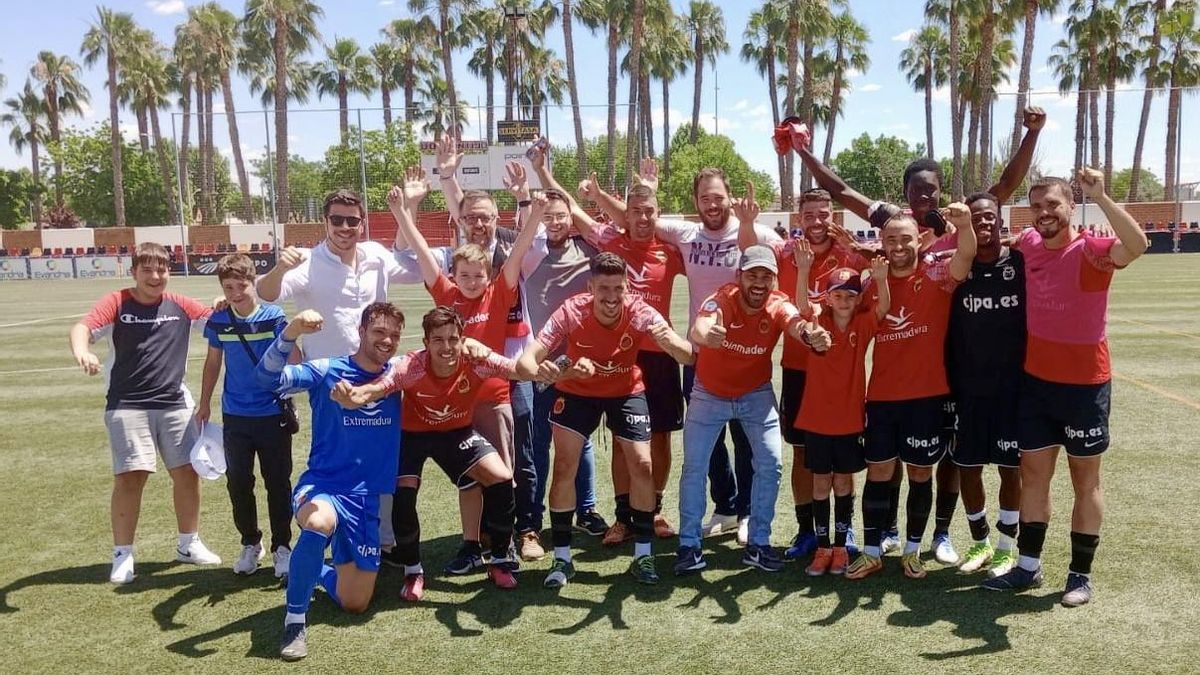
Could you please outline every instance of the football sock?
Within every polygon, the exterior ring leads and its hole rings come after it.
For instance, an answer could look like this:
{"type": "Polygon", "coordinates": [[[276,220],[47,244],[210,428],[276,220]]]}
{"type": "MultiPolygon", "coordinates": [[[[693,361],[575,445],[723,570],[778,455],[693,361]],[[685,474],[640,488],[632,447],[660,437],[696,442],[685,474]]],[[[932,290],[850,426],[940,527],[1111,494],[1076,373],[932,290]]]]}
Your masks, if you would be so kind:
{"type": "Polygon", "coordinates": [[[835,533],[833,545],[837,547],[844,547],[846,544],[847,534],[852,526],[852,522],[855,496],[851,494],[839,496],[835,495],[834,500],[834,519],[835,523],[834,530],[835,533]]]}
{"type": "Polygon", "coordinates": [[[312,592],[319,580],[324,562],[324,553],[329,537],[319,532],[302,528],[290,558],[288,580],[286,591],[287,611],[292,614],[305,615],[310,604],[312,592]]]}
{"type": "MultiPolygon", "coordinates": [[[[828,497],[824,499],[815,499],[807,506],[810,512],[809,524],[815,525],[815,532],[818,542],[818,546],[824,548],[830,547],[831,543],[829,533],[830,507],[830,501],[828,497]]],[[[797,506],[798,511],[801,506],[797,506]]],[[[803,523],[801,526],[803,533],[803,523]]]]}
{"type": "Polygon", "coordinates": [[[1047,530],[1048,524],[1043,522],[1021,522],[1018,537],[1018,566],[1028,571],[1035,571],[1040,568],[1040,559],[1047,530]]]}
{"type": "Polygon", "coordinates": [[[959,500],[959,493],[945,490],[938,490],[936,495],[935,514],[935,523],[934,536],[948,534],[951,522],[959,500]]]}
{"type": "Polygon", "coordinates": [[[1072,531],[1070,534],[1072,555],[1069,567],[1069,571],[1083,575],[1090,575],[1091,566],[1100,540],[1099,535],[1095,535],[1072,531]]]}
{"type": "Polygon", "coordinates": [[[910,553],[919,549],[928,521],[933,499],[933,491],[932,478],[919,482],[910,479],[906,507],[906,538],[905,553],[910,553]]]}
{"type": "Polygon", "coordinates": [[[806,504],[796,504],[794,508],[800,534],[810,533],[814,532],[814,523],[815,511],[814,504],[811,502],[806,504]]]}
{"type": "Polygon", "coordinates": [[[971,533],[972,539],[976,542],[984,542],[988,540],[990,529],[987,520],[986,508],[976,513],[971,513],[967,514],[968,525],[971,533]]]}

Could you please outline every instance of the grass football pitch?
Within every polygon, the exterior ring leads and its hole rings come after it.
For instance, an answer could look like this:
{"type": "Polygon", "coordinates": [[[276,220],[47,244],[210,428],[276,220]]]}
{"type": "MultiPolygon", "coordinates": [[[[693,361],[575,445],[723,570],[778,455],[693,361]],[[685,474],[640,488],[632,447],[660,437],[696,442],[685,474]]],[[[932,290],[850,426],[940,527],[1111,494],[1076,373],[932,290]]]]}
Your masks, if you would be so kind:
{"type": "MultiPolygon", "coordinates": [[[[785,671],[964,672],[1193,672],[1200,659],[1200,566],[1196,548],[1200,426],[1200,255],[1153,255],[1118,273],[1112,292],[1109,328],[1115,371],[1111,449],[1103,461],[1107,513],[1093,575],[1099,591],[1090,607],[1068,610],[1057,605],[1068,563],[1070,486],[1062,459],[1053,489],[1055,512],[1045,552],[1046,587],[1018,596],[979,591],[980,576],[962,576],[931,561],[927,579],[905,580],[895,557],[887,559],[885,571],[862,582],[807,577],[797,562],[775,575],[741,567],[736,543],[728,537],[706,542],[710,568],[703,576],[677,580],[669,572],[675,541],[655,542],[661,585],[641,587],[625,574],[630,549],[606,550],[592,537],[576,536],[577,578],[559,594],[540,586],[550,560],[524,565],[516,591],[498,592],[481,575],[450,579],[437,573],[459,543],[455,490],[432,465],[420,498],[428,588],[424,603],[401,605],[397,570],[383,569],[371,609],[362,616],[344,616],[318,591],[310,615],[308,668],[313,672],[781,672],[785,671]]],[[[276,656],[283,615],[283,592],[268,570],[240,578],[229,569],[239,550],[223,479],[203,485],[202,536],[226,561],[217,569],[172,563],[175,531],[168,476],[161,470],[147,485],[137,539],[138,579],[121,589],[108,584],[110,461],[102,420],[103,382],[80,374],[70,360],[66,332],[100,294],[124,285],[114,280],[0,283],[0,477],[0,662],[5,672],[284,671],[276,656]]],[[[393,297],[410,317],[404,348],[418,347],[419,319],[430,303],[420,288],[393,289],[393,297]]],[[[772,543],[784,546],[795,530],[787,478],[791,451],[787,450],[772,543]]],[[[597,464],[602,511],[612,516],[608,442],[599,441],[597,464]]],[[[171,279],[171,290],[204,299],[219,294],[216,279],[171,279]]],[[[203,341],[195,337],[187,382],[198,393],[203,341]]],[[[680,439],[676,434],[676,467],[667,494],[667,514],[675,523],[680,439]]],[[[296,476],[307,458],[309,420],[295,441],[296,476]]],[[[969,542],[961,507],[952,530],[961,553],[969,542]]],[[[687,305],[683,284],[675,291],[674,318],[682,324],[687,305]]],[[[995,476],[988,476],[991,517],[995,516],[995,476]]],[[[265,528],[265,496],[259,486],[260,521],[265,528]]]]}

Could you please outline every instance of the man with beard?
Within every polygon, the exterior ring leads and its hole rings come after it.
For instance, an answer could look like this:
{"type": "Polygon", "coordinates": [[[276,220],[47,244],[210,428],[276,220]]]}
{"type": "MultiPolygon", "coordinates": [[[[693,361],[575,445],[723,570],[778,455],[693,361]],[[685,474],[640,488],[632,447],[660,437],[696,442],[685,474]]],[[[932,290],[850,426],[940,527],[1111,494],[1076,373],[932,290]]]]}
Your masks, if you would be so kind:
{"type": "MultiPolygon", "coordinates": [[[[794,257],[797,239],[771,243],[779,268],[778,287],[800,308],[806,300],[812,307],[822,304],[832,273],[841,268],[851,268],[860,272],[870,266],[868,261],[834,240],[829,227],[832,222],[831,197],[827,191],[818,188],[801,193],[799,209],[803,240],[807,241],[814,258],[804,285],[807,290],[806,298],[792,297],[798,292],[797,263],[794,257]]],[[[793,460],[790,478],[798,532],[783,555],[787,559],[800,559],[810,554],[818,547],[813,515],[813,474],[805,467],[805,432],[795,426],[805,389],[807,364],[810,350],[802,343],[785,337],[781,361],[782,381],[780,400],[783,440],[793,446],[793,460]]],[[[739,246],[744,250],[757,242],[757,234],[745,224],[758,214],[739,214],[739,246]]],[[[852,531],[846,531],[848,548],[855,549],[852,531]]],[[[748,185],[748,202],[753,203],[753,185],[748,185]]]]}
{"type": "Polygon", "coordinates": [[[1101,207],[1117,238],[1096,237],[1078,231],[1070,224],[1075,205],[1070,184],[1059,178],[1043,178],[1030,186],[1029,200],[1035,219],[1033,228],[1024,231],[1016,242],[1026,260],[1028,336],[1018,415],[1022,487],[1017,566],[1006,574],[984,582],[983,587],[994,590],[1020,590],[1041,584],[1043,577],[1040,559],[1051,511],[1050,487],[1060,446],[1066,450],[1075,498],[1071,526],[1071,560],[1062,605],[1070,607],[1088,604],[1095,590],[1089,578],[1103,516],[1103,494],[1100,482],[1101,458],[1109,444],[1108,422],[1112,376],[1106,328],[1108,290],[1115,270],[1124,268],[1146,251],[1148,240],[1134,219],[1105,193],[1102,173],[1088,167],[1077,174],[1084,195],[1101,207]]]}
{"type": "Polygon", "coordinates": [[[968,276],[976,245],[968,207],[955,202],[941,212],[959,231],[958,247],[951,259],[929,263],[920,256],[918,226],[911,217],[901,214],[892,217],[883,228],[883,243],[889,266],[888,281],[891,309],[876,335],[866,408],[865,456],[868,466],[863,496],[864,545],[861,554],[846,571],[846,579],[860,579],[882,570],[881,536],[888,523],[892,479],[902,461],[909,479],[906,526],[907,536],[902,558],[903,573],[910,578],[922,578],[926,575],[919,550],[933,504],[933,469],[947,452],[944,436],[944,400],[949,393],[944,364],[945,337],[954,287],[968,276]]]}
{"type": "Polygon", "coordinates": [[[951,309],[946,355],[947,372],[957,412],[957,442],[952,460],[960,470],[962,499],[973,541],[960,566],[960,572],[971,573],[987,567],[990,578],[1007,573],[1016,562],[1015,550],[1021,491],[1016,425],[1018,392],[1026,340],[1025,266],[1022,253],[1001,244],[1000,231],[1003,223],[997,198],[987,193],[976,193],[966,197],[977,242],[977,252],[968,277],[956,288],[951,309]],[[999,539],[995,549],[990,543],[982,469],[990,463],[996,466],[999,476],[999,539]]]}

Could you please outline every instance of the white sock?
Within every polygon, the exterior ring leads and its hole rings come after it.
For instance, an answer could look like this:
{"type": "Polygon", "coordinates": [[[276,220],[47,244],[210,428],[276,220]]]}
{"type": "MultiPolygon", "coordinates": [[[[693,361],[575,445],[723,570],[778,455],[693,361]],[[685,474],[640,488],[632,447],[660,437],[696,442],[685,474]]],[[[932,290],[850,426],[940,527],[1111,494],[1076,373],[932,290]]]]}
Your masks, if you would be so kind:
{"type": "Polygon", "coordinates": [[[1016,525],[1019,521],[1019,510],[1009,510],[1001,509],[999,512],[999,523],[1007,525],[1016,525]]]}
{"type": "Polygon", "coordinates": [[[638,558],[651,555],[651,543],[647,542],[643,543],[639,542],[635,542],[634,549],[634,557],[638,558]]]}
{"type": "Polygon", "coordinates": [[[421,563],[418,563],[414,565],[404,565],[404,572],[406,576],[418,574],[423,574],[423,567],[421,563]]]}
{"type": "Polygon", "coordinates": [[[554,546],[554,557],[568,562],[572,561],[571,551],[569,546],[554,546]]]}
{"type": "Polygon", "coordinates": [[[198,534],[199,533],[194,532],[190,533],[178,533],[178,548],[185,551],[191,543],[199,539],[198,534]]]}
{"type": "Polygon", "coordinates": [[[285,626],[296,623],[302,624],[306,623],[306,613],[297,613],[287,612],[285,615],[285,620],[284,622],[285,626]]]}
{"type": "Polygon", "coordinates": [[[919,552],[921,544],[920,540],[919,542],[914,542],[906,540],[904,546],[903,553],[906,555],[913,553],[919,552]]]}
{"type": "Polygon", "coordinates": [[[1040,558],[1037,558],[1023,555],[1019,555],[1018,560],[1018,567],[1030,572],[1037,572],[1040,568],[1040,558]]]}
{"type": "Polygon", "coordinates": [[[864,546],[862,549],[863,553],[868,556],[877,558],[881,557],[881,546],[864,546]]]}
{"type": "Polygon", "coordinates": [[[1015,549],[1016,543],[1015,538],[1009,536],[1002,533],[998,536],[997,548],[998,550],[1011,551],[1015,549]]]}
{"type": "Polygon", "coordinates": [[[125,555],[132,555],[133,551],[133,545],[118,545],[114,547],[114,557],[125,555]]]}
{"type": "Polygon", "coordinates": [[[966,516],[969,521],[975,521],[986,518],[987,513],[985,508],[977,513],[968,513],[966,516]]]}

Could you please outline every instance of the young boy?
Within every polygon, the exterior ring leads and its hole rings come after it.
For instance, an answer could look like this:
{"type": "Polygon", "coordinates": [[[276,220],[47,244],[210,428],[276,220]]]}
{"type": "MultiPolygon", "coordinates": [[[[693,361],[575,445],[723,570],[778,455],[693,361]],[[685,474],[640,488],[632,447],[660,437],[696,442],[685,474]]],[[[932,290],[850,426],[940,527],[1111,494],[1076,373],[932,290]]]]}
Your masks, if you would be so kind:
{"type": "Polygon", "coordinates": [[[232,568],[236,574],[248,575],[255,572],[264,554],[254,491],[254,460],[256,453],[267,494],[274,572],[277,579],[286,576],[290,554],[292,438],[285,426],[279,399],[253,381],[253,372],[259,360],[286,325],[285,313],[276,305],[258,303],[254,288],[256,275],[253,261],[246,254],[234,253],[219,259],[216,272],[228,307],[211,315],[204,330],[209,346],[203,372],[201,393],[195,417],[200,425],[209,422],[211,398],[224,361],[228,361],[221,400],[225,454],[227,463],[227,484],[235,525],[241,536],[242,552],[232,568]]]}
{"type": "MultiPolygon", "coordinates": [[[[843,574],[849,563],[846,541],[853,514],[853,474],[866,468],[861,436],[864,426],[866,379],[865,352],[890,306],[890,295],[886,287],[887,261],[876,257],[871,268],[872,279],[880,288],[879,300],[874,309],[859,311],[862,289],[860,272],[845,266],[832,272],[817,323],[831,333],[832,345],[826,352],[811,356],[807,361],[807,384],[794,427],[804,430],[806,447],[805,464],[813,475],[813,510],[818,546],[806,571],[808,575],[843,574]],[[835,495],[835,535],[832,543],[829,535],[830,489],[835,495]]],[[[806,282],[813,258],[810,244],[804,239],[797,241],[794,251],[798,272],[796,296],[801,303],[802,316],[814,312],[806,293],[806,282]]]]}
{"type": "Polygon", "coordinates": [[[88,345],[106,336],[111,340],[106,375],[108,385],[105,420],[112,452],[114,480],[110,511],[114,545],[110,582],[125,585],[135,578],[133,548],[143,489],[150,474],[156,471],[155,453],[161,455],[171,477],[178,530],[177,561],[214,566],[222,560],[204,546],[198,535],[200,496],[199,478],[190,464],[190,450],[196,438],[196,427],[191,421],[192,398],[183,383],[190,330],[202,327],[211,310],[193,299],[166,292],[169,275],[169,257],[165,247],[155,243],[142,243],[134,251],[131,273],[136,281],[134,287],[106,294],[70,332],[70,345],[74,359],[89,376],[101,372],[100,361],[88,345]]]}

